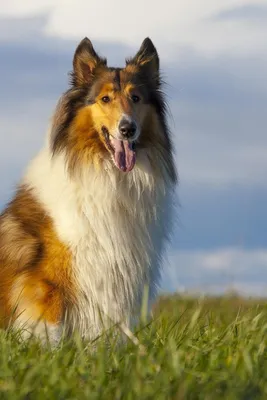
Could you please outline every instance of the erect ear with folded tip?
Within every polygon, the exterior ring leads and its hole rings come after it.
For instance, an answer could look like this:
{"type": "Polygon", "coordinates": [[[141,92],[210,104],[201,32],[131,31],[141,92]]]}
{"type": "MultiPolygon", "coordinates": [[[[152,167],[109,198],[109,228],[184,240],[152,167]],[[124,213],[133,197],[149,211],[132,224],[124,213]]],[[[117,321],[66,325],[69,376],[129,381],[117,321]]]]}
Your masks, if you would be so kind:
{"type": "Polygon", "coordinates": [[[96,68],[101,65],[104,66],[106,65],[106,59],[99,57],[94,49],[92,44],[90,40],[86,37],[81,41],[76,50],[74,56],[73,63],[72,82],[74,86],[78,86],[91,83],[93,79],[96,68]]]}
{"type": "Polygon", "coordinates": [[[147,78],[154,82],[158,87],[159,83],[159,57],[156,49],[150,38],[146,38],[143,42],[140,48],[136,54],[133,58],[127,61],[127,64],[133,64],[139,67],[140,70],[145,74],[147,78]]]}

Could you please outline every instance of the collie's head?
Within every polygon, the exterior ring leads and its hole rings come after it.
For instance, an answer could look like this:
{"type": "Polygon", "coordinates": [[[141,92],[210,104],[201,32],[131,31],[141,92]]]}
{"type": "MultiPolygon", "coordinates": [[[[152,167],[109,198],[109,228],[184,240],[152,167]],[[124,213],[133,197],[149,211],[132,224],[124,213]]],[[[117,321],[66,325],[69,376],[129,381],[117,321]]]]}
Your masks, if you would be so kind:
{"type": "Polygon", "coordinates": [[[71,87],[61,98],[56,109],[52,125],[51,144],[53,156],[60,152],[65,152],[68,168],[72,171],[85,165],[92,164],[100,167],[106,161],[112,162],[113,167],[125,172],[129,172],[134,168],[139,153],[146,150],[151,164],[159,162],[159,158],[163,158],[170,175],[175,181],[175,170],[172,157],[172,148],[165,118],[165,104],[161,88],[161,81],[159,71],[159,58],[156,50],[150,39],[145,39],[136,55],[132,58],[127,60],[124,68],[112,68],[107,66],[106,59],[100,57],[94,49],[89,39],[85,38],[78,46],[75,52],[73,62],[73,70],[71,74],[71,87]]]}

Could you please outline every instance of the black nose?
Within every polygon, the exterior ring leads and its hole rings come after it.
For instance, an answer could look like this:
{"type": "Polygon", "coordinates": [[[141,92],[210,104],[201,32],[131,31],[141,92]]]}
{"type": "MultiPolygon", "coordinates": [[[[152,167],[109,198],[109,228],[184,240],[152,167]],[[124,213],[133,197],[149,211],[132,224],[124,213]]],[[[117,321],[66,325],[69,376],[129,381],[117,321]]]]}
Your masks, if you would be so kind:
{"type": "Polygon", "coordinates": [[[136,126],[135,122],[131,121],[130,121],[123,119],[119,124],[119,130],[122,136],[123,136],[126,138],[130,138],[135,135],[137,127],[136,126]]]}

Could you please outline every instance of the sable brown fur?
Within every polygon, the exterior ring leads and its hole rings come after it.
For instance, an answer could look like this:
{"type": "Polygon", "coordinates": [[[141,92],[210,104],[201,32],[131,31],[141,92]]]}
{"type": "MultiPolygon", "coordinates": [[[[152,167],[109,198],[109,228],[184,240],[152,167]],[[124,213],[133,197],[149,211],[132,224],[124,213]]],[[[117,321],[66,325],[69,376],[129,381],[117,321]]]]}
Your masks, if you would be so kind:
{"type": "Polygon", "coordinates": [[[10,322],[10,315],[14,318],[23,310],[23,300],[27,296],[27,303],[35,302],[35,315],[37,319],[42,316],[49,322],[57,322],[62,319],[67,301],[73,297],[73,286],[71,281],[70,256],[68,249],[58,240],[52,227],[52,222],[27,188],[22,186],[18,191],[14,199],[0,217],[0,316],[2,326],[7,326],[10,322]]]}

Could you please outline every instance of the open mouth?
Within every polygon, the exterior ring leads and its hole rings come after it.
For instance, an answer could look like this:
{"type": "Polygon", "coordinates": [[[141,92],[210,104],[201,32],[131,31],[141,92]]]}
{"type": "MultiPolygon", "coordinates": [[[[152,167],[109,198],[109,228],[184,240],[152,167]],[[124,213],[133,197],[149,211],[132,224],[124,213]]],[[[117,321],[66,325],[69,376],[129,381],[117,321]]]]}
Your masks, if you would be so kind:
{"type": "Polygon", "coordinates": [[[109,150],[113,156],[114,162],[117,168],[124,172],[130,172],[133,168],[135,164],[136,160],[135,142],[130,142],[127,140],[120,140],[115,138],[109,134],[107,128],[103,127],[102,130],[105,140],[107,146],[109,150]]]}

